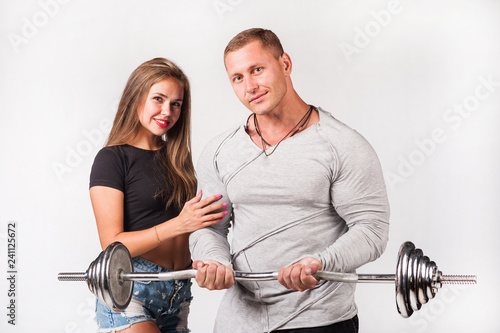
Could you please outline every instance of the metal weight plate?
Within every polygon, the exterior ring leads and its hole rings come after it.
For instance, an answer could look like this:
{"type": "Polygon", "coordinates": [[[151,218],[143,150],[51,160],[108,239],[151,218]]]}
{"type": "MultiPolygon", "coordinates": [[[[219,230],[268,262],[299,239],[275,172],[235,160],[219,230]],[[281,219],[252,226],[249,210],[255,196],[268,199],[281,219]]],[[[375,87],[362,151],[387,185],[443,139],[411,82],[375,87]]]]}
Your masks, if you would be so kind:
{"type": "Polygon", "coordinates": [[[404,317],[407,318],[414,312],[409,305],[409,300],[408,271],[408,267],[409,255],[415,248],[414,244],[410,242],[405,242],[400,248],[395,278],[396,278],[396,304],[398,312],[404,317]]]}
{"type": "Polygon", "coordinates": [[[430,299],[434,298],[437,292],[437,288],[435,288],[434,281],[435,283],[435,279],[434,279],[438,271],[438,269],[436,263],[433,261],[432,260],[429,264],[429,274],[428,272],[429,278],[429,289],[428,287],[429,292],[428,294],[430,299]]]}
{"type": "Polygon", "coordinates": [[[103,298],[101,294],[101,287],[100,272],[102,268],[102,263],[104,255],[104,252],[101,252],[97,258],[90,264],[88,269],[86,273],[87,277],[86,281],[88,285],[89,290],[97,297],[98,297],[101,302],[105,303],[103,298]]]}
{"type": "Polygon", "coordinates": [[[131,257],[127,248],[119,242],[115,242],[106,248],[101,259],[98,263],[101,267],[95,271],[98,278],[97,297],[110,309],[116,311],[122,311],[129,305],[133,292],[133,281],[125,281],[121,278],[121,274],[125,273],[129,273],[133,271],[133,267],[131,257]]]}
{"type": "Polygon", "coordinates": [[[410,288],[409,293],[409,297],[411,308],[415,311],[420,310],[421,304],[418,299],[418,270],[421,258],[423,254],[422,250],[416,249],[411,253],[410,258],[408,275],[409,277],[409,286],[410,288]]]}
{"type": "Polygon", "coordinates": [[[430,260],[428,256],[423,256],[421,259],[418,271],[418,299],[421,304],[425,304],[429,301],[429,297],[427,295],[427,288],[428,282],[426,278],[425,273],[429,264],[430,260]]]}
{"type": "MultiPolygon", "coordinates": [[[[395,288],[396,304],[398,313],[399,313],[403,316],[402,312],[403,310],[403,306],[399,306],[404,304],[404,297],[401,291],[402,289],[402,275],[401,271],[402,267],[402,254],[405,244],[403,244],[400,248],[398,255],[398,260],[396,268],[395,279],[395,288]]],[[[403,312],[406,314],[406,311],[403,312]]]]}
{"type": "Polygon", "coordinates": [[[426,287],[425,289],[427,298],[430,299],[432,299],[433,298],[435,294],[433,293],[432,286],[432,276],[433,266],[435,266],[435,263],[432,261],[430,261],[427,266],[425,272],[426,287]]]}
{"type": "Polygon", "coordinates": [[[133,272],[132,260],[128,249],[123,244],[119,243],[114,246],[110,255],[108,272],[109,280],[109,289],[113,304],[113,310],[122,311],[129,305],[132,296],[134,283],[133,281],[125,281],[121,278],[121,274],[133,272]]]}

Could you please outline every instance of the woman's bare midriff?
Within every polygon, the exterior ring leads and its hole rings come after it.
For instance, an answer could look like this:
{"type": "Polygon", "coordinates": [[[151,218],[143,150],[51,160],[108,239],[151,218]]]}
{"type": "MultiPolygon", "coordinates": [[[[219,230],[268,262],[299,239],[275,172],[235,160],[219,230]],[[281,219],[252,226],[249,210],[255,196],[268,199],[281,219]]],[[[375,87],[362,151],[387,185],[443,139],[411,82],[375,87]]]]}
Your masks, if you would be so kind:
{"type": "Polygon", "coordinates": [[[163,241],[161,244],[152,250],[141,255],[140,257],[166,268],[173,270],[182,270],[190,268],[191,264],[191,258],[189,248],[189,236],[188,234],[182,235],[175,238],[163,241]]]}

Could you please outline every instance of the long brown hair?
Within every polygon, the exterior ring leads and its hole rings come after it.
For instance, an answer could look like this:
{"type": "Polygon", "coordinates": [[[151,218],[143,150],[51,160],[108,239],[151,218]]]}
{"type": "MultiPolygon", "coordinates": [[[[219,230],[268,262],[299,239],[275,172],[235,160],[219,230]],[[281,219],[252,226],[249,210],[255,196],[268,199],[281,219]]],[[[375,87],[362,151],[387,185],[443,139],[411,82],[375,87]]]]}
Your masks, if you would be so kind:
{"type": "Polygon", "coordinates": [[[166,198],[166,206],[175,205],[178,209],[182,208],[184,203],[195,195],[197,184],[192,160],[190,131],[191,125],[191,101],[189,80],[180,68],[171,61],[163,58],[155,58],[141,64],[130,76],[124,89],[106,146],[122,145],[131,142],[137,134],[141,125],[138,116],[138,109],[144,101],[152,85],[167,78],[175,78],[182,84],[184,92],[183,101],[179,118],[173,127],[168,130],[164,138],[156,137],[158,147],[162,147],[157,151],[157,156],[161,162],[165,181],[170,186],[162,186],[158,194],[166,198]]]}

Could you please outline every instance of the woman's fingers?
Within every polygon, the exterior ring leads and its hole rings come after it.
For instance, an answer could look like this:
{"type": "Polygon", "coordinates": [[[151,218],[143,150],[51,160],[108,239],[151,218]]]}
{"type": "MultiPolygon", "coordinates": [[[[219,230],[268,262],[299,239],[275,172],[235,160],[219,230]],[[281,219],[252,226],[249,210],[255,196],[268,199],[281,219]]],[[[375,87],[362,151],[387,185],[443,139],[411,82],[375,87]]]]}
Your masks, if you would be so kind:
{"type": "Polygon", "coordinates": [[[201,200],[202,196],[202,190],[200,190],[197,195],[188,201],[187,200],[186,205],[192,205],[199,202],[201,200]]]}
{"type": "Polygon", "coordinates": [[[222,198],[222,195],[220,194],[216,194],[218,195],[213,195],[206,198],[200,201],[199,204],[202,207],[204,207],[222,198]]]}
{"type": "Polygon", "coordinates": [[[198,229],[215,224],[221,221],[225,215],[229,215],[229,210],[225,210],[229,203],[221,202],[217,202],[223,195],[213,195],[201,200],[202,192],[200,191],[197,196],[187,202],[179,215],[179,220],[184,226],[185,232],[191,232],[198,229]]]}
{"type": "Polygon", "coordinates": [[[197,195],[188,201],[186,203],[187,206],[193,206],[193,208],[197,209],[201,209],[222,198],[222,195],[220,194],[213,195],[201,200],[202,196],[202,190],[200,190],[197,195]]]}
{"type": "Polygon", "coordinates": [[[196,210],[200,210],[201,215],[205,215],[209,213],[214,211],[223,209],[227,207],[229,205],[225,202],[215,203],[217,201],[221,199],[223,195],[219,194],[216,194],[218,195],[213,195],[206,198],[200,201],[193,203],[193,208],[196,210]]]}
{"type": "MultiPolygon", "coordinates": [[[[205,207],[200,210],[201,211],[203,215],[207,215],[207,214],[215,211],[224,209],[224,208],[228,207],[228,204],[226,203],[219,203],[215,204],[212,204],[205,207]]],[[[224,214],[226,214],[228,213],[227,209],[225,212],[224,210],[224,214]]]]}

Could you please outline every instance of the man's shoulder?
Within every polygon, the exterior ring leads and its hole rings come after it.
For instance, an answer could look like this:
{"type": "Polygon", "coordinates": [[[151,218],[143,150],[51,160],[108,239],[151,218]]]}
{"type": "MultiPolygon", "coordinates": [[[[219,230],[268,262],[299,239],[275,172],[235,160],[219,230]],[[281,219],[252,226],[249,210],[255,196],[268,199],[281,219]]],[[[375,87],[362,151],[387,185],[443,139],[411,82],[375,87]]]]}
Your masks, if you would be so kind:
{"type": "Polygon", "coordinates": [[[320,125],[321,133],[329,143],[337,149],[351,149],[369,145],[369,144],[365,137],[357,131],[336,118],[331,113],[320,108],[318,108],[320,115],[320,125]]]}
{"type": "Polygon", "coordinates": [[[208,141],[207,146],[218,145],[227,140],[233,137],[236,133],[242,129],[242,124],[237,124],[239,125],[234,125],[228,129],[218,134],[214,137],[208,141]]]}
{"type": "Polygon", "coordinates": [[[338,119],[334,117],[331,113],[319,107],[318,111],[320,114],[320,123],[321,127],[325,130],[326,134],[335,135],[359,135],[359,133],[355,130],[338,119]]]}
{"type": "Polygon", "coordinates": [[[240,124],[233,126],[227,130],[213,137],[208,141],[203,150],[203,155],[210,154],[214,154],[223,144],[229,140],[230,140],[235,137],[237,133],[241,130],[243,130],[243,126],[240,124]]]}

